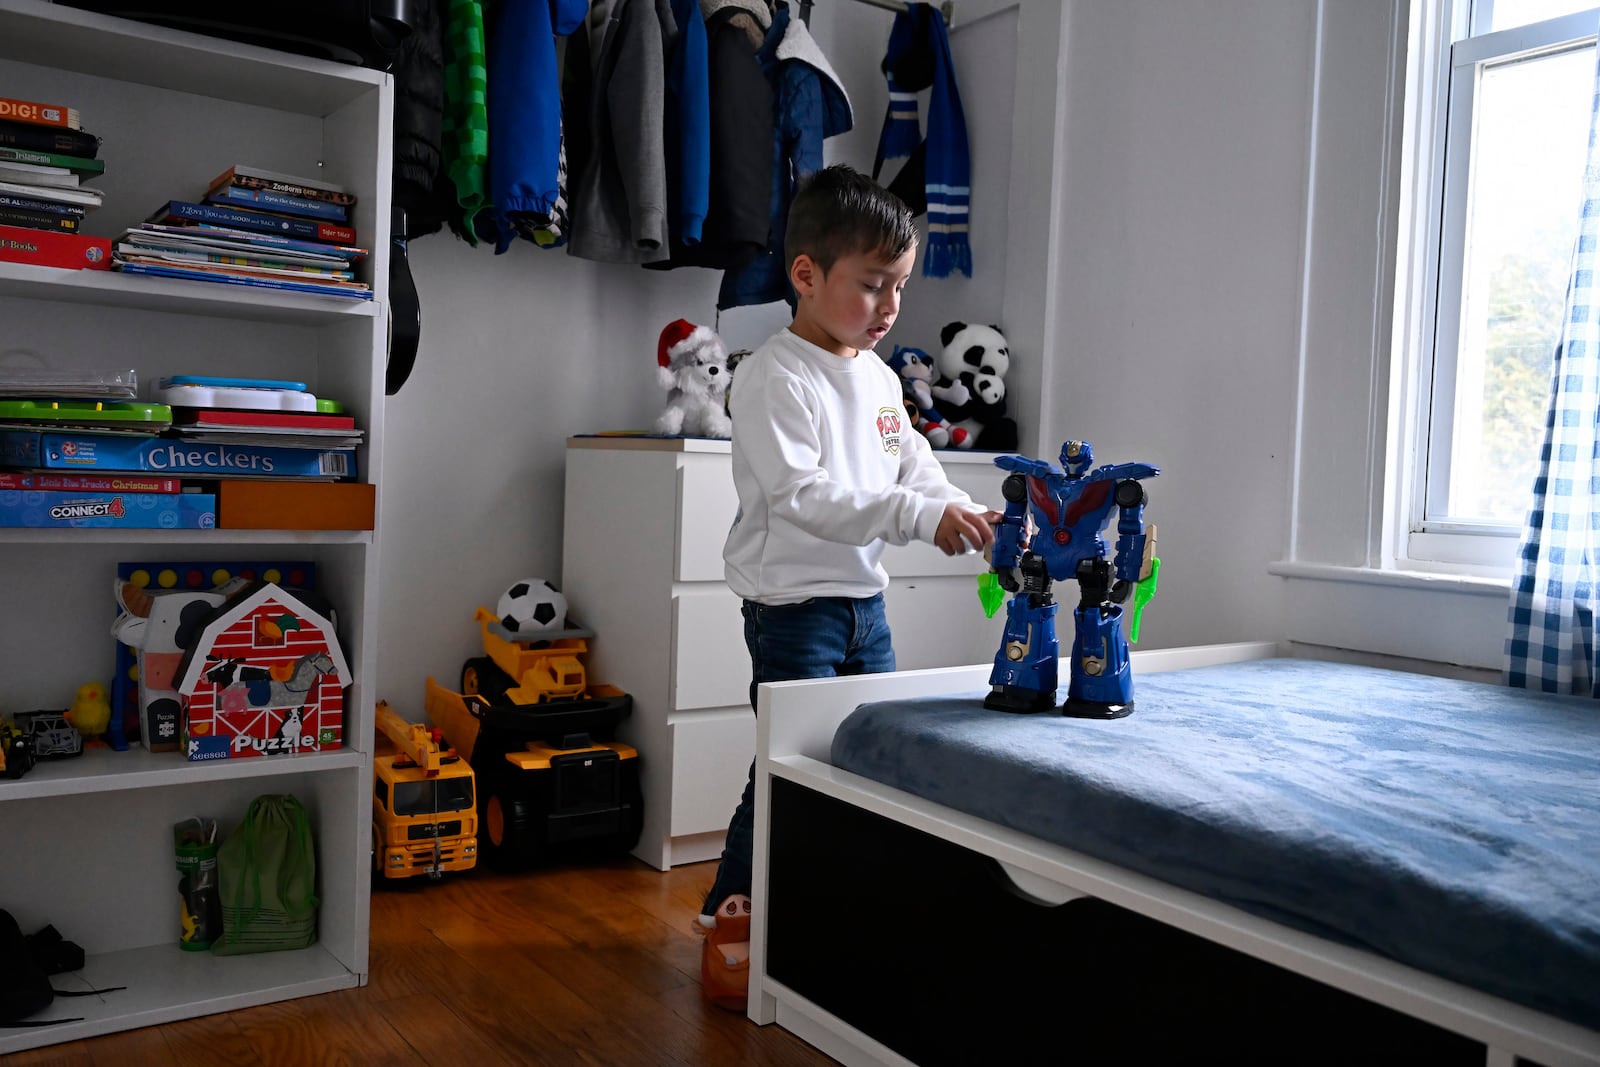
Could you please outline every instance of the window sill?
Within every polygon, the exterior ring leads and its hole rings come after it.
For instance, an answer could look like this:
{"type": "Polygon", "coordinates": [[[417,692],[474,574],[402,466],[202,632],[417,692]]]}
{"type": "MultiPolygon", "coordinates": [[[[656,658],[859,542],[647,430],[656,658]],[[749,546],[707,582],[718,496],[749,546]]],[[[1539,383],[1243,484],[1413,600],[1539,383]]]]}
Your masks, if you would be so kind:
{"type": "Polygon", "coordinates": [[[1285,577],[1381,586],[1420,590],[1431,590],[1504,599],[1510,595],[1510,578],[1404,570],[1391,570],[1369,567],[1344,566],[1293,561],[1279,561],[1268,564],[1268,573],[1285,577]]]}

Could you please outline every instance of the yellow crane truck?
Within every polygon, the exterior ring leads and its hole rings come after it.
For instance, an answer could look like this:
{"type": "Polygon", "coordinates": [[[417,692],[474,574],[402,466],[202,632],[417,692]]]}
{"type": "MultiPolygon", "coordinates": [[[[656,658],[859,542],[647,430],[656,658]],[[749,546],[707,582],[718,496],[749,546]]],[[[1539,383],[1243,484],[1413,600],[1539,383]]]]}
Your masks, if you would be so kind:
{"type": "Polygon", "coordinates": [[[373,804],[372,843],[374,876],[395,879],[424,875],[437,879],[446,871],[468,870],[476,866],[478,826],[474,772],[468,762],[442,740],[442,731],[423,723],[412,723],[401,716],[384,700],[376,704],[377,749],[374,760],[375,787],[373,804]]]}

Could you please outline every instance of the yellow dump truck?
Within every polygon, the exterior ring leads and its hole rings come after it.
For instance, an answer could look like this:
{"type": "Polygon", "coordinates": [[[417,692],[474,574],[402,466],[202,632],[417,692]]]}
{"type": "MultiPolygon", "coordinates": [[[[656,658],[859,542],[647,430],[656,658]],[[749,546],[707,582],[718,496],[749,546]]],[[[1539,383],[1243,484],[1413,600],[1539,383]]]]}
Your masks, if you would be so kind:
{"type": "Polygon", "coordinates": [[[592,701],[597,707],[625,696],[620,689],[605,685],[589,685],[582,657],[588,653],[587,639],[592,632],[574,628],[530,639],[513,637],[500,624],[499,617],[480,605],[473,615],[481,630],[484,656],[469,659],[462,669],[462,693],[482,696],[491,704],[539,705],[553,702],[592,701]]]}
{"type": "Polygon", "coordinates": [[[439,728],[405,720],[384,700],[376,705],[377,747],[374,760],[375,789],[373,805],[372,842],[374,876],[395,879],[423,875],[438,879],[444,872],[472,869],[476,864],[478,823],[474,772],[469,763],[443,740],[439,728]]]}
{"type": "Polygon", "coordinates": [[[610,738],[616,721],[632,708],[626,693],[597,699],[550,700],[540,704],[494,703],[481,693],[461,694],[446,689],[430,677],[427,681],[426,711],[448,741],[466,754],[477,773],[480,843],[485,859],[499,869],[523,869],[553,854],[624,854],[636,844],[643,824],[637,750],[610,738]]]}

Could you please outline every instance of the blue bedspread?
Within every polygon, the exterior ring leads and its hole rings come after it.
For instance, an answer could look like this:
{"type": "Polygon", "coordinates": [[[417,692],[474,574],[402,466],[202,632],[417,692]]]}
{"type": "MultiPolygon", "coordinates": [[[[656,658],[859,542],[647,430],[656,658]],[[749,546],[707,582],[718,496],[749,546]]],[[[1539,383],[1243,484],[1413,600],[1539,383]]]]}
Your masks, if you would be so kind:
{"type": "Polygon", "coordinates": [[[836,766],[1309,932],[1370,949],[1403,963],[1600,1030],[1600,703],[1545,696],[1495,686],[1309,660],[1279,659],[1138,676],[1133,715],[1115,722],[985,711],[979,694],[863,705],[840,725],[831,752],[836,766]]]}

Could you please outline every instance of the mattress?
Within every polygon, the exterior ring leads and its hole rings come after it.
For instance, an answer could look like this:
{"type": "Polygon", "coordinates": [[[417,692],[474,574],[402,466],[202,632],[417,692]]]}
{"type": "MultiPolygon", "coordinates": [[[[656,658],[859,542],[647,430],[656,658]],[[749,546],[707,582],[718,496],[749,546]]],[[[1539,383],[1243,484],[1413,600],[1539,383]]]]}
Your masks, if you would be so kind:
{"type": "Polygon", "coordinates": [[[1588,1027],[1600,1030],[1600,702],[1309,659],[1274,659],[1138,676],[1133,715],[1110,721],[987,711],[981,693],[863,705],[841,723],[831,747],[834,765],[930,800],[1151,876],[1292,927],[1355,946],[1588,1027]]]}

